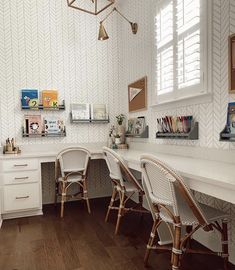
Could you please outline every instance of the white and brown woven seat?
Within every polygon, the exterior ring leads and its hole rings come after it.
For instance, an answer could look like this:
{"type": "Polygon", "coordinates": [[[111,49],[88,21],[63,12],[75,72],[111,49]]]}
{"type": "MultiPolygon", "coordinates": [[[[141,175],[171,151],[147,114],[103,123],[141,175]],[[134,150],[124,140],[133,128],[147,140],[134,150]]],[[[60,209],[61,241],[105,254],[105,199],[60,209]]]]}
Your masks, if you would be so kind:
{"type": "Polygon", "coordinates": [[[221,211],[205,205],[198,203],[193,196],[190,190],[184,182],[183,178],[167,165],[151,155],[141,155],[141,161],[143,184],[148,202],[151,210],[154,222],[147,247],[145,258],[145,264],[147,264],[151,249],[164,249],[171,250],[172,254],[171,261],[173,270],[180,269],[180,264],[183,253],[198,253],[216,255],[221,256],[224,260],[224,270],[228,269],[228,242],[227,221],[228,215],[221,211]],[[221,235],[222,243],[221,251],[217,252],[201,250],[194,250],[189,248],[187,244],[194,233],[201,228],[207,232],[214,230],[218,231],[221,235]],[[156,243],[157,229],[162,222],[166,223],[172,237],[173,247],[159,247],[156,243]],[[182,236],[182,228],[186,226],[186,234],[182,236]]]}
{"type": "Polygon", "coordinates": [[[143,201],[143,197],[144,193],[143,189],[141,185],[131,172],[122,158],[114,151],[104,146],[103,151],[106,161],[110,174],[111,179],[113,184],[113,191],[110,203],[107,212],[105,220],[107,222],[111,210],[118,210],[118,216],[115,230],[115,234],[118,234],[121,218],[125,213],[131,211],[145,213],[143,212],[148,212],[142,207],[143,201]],[[138,194],[139,198],[139,204],[136,205],[136,207],[127,207],[126,204],[128,200],[132,198],[134,194],[138,194]],[[117,195],[119,196],[119,205],[117,206],[114,205],[117,195]]]}
{"type": "Polygon", "coordinates": [[[72,148],[68,148],[63,150],[57,155],[56,160],[55,171],[56,181],[55,204],[57,203],[57,198],[61,196],[61,218],[64,214],[64,204],[68,198],[73,198],[82,199],[86,201],[89,214],[90,212],[90,208],[88,196],[87,191],[87,172],[90,159],[90,153],[87,149],[80,147],[76,147],[72,148]],[[68,190],[73,184],[77,184],[79,189],[78,193],[72,194],[68,194],[68,190]]]}

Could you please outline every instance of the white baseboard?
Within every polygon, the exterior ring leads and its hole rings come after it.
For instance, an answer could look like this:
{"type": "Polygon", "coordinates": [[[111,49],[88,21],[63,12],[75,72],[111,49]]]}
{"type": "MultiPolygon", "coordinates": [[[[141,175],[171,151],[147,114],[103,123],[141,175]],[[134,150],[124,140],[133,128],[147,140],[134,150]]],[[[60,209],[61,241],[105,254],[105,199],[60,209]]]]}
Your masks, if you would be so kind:
{"type": "Polygon", "coordinates": [[[34,216],[43,215],[42,209],[36,209],[38,210],[33,210],[25,211],[14,213],[8,213],[2,214],[2,216],[3,220],[16,218],[27,217],[34,216]]]}

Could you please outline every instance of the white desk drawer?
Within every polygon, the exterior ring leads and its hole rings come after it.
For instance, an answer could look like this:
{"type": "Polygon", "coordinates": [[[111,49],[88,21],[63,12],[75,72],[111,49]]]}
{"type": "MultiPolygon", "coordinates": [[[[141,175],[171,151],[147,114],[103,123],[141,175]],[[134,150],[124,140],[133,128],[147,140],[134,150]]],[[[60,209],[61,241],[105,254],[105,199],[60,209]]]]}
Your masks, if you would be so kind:
{"type": "Polygon", "coordinates": [[[30,184],[18,185],[13,185],[5,186],[4,189],[3,208],[4,212],[7,212],[21,210],[26,210],[30,209],[39,208],[40,206],[39,185],[38,183],[28,183],[30,184]]]}
{"type": "Polygon", "coordinates": [[[34,170],[38,169],[38,160],[36,159],[17,159],[13,160],[7,160],[3,161],[2,165],[2,169],[4,172],[9,171],[19,171],[34,170]]]}
{"type": "Polygon", "coordinates": [[[25,171],[11,172],[2,174],[3,180],[3,182],[5,185],[16,184],[31,183],[40,181],[39,180],[39,174],[38,170],[33,170],[35,171],[25,171]]]}

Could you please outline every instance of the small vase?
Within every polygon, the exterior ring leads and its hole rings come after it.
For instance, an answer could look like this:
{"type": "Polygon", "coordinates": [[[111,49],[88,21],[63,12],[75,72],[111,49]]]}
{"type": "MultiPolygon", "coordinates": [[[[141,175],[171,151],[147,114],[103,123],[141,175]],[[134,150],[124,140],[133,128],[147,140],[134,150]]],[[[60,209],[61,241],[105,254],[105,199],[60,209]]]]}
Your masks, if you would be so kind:
{"type": "Polygon", "coordinates": [[[115,144],[117,145],[121,144],[121,138],[115,138],[115,144]]]}
{"type": "Polygon", "coordinates": [[[118,125],[117,130],[118,135],[120,136],[121,142],[123,145],[125,142],[125,126],[123,125],[118,125]]]}

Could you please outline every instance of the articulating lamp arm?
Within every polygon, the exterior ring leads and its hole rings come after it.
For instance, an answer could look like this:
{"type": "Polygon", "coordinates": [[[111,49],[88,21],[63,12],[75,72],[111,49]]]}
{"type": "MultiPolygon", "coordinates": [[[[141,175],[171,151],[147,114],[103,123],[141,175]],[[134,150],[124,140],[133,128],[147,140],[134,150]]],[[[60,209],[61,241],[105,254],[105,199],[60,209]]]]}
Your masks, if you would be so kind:
{"type": "Polygon", "coordinates": [[[136,34],[138,30],[138,24],[136,23],[134,23],[128,20],[116,7],[114,7],[111,12],[109,12],[105,18],[101,21],[100,20],[100,24],[101,24],[108,19],[108,16],[109,18],[111,14],[115,11],[124,19],[131,25],[131,27],[133,34],[136,34]]]}

